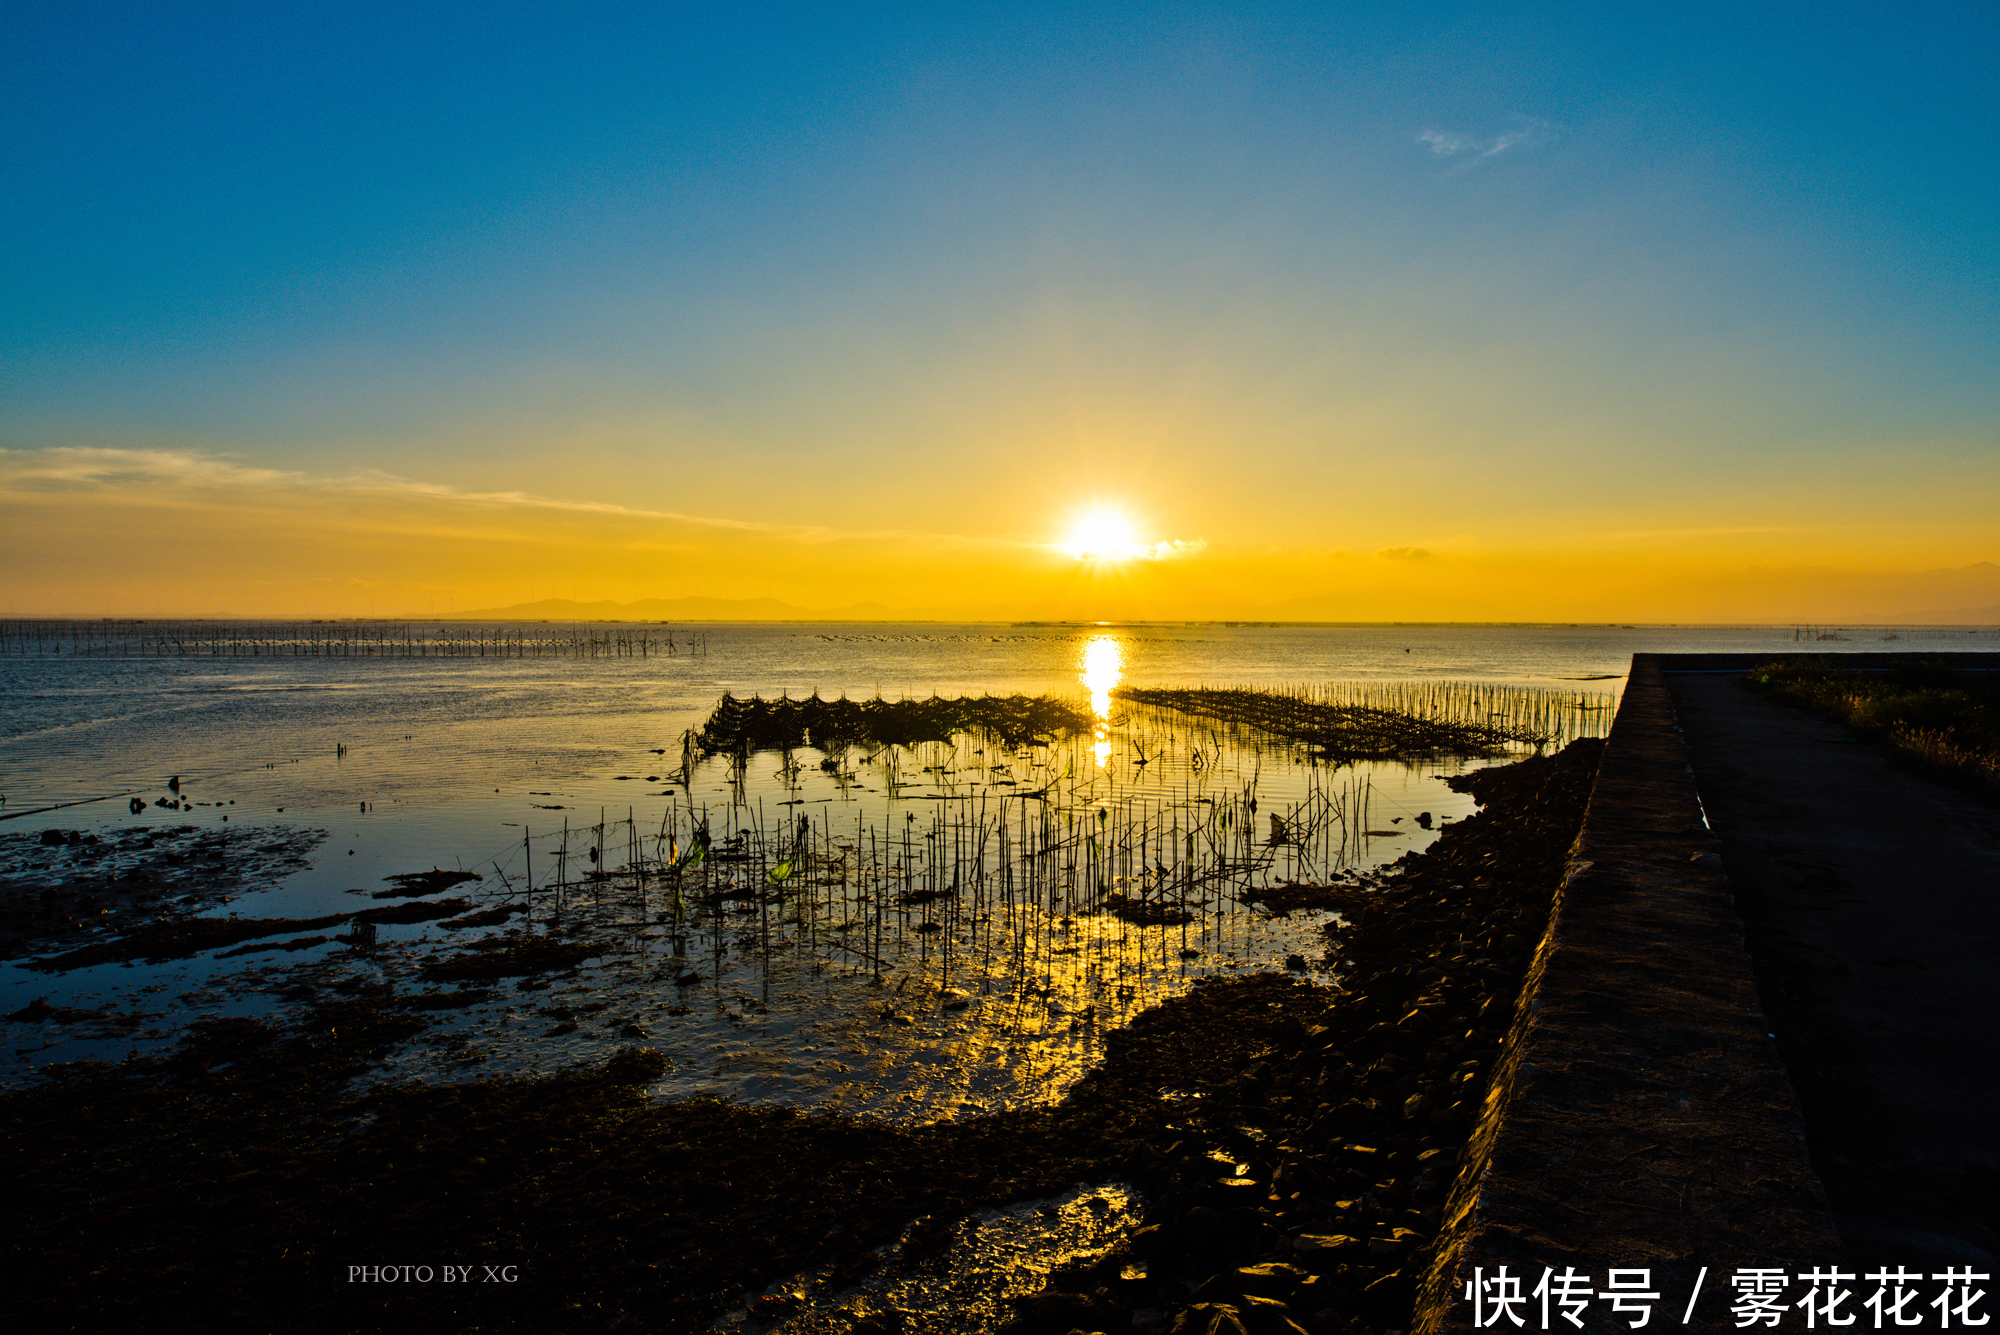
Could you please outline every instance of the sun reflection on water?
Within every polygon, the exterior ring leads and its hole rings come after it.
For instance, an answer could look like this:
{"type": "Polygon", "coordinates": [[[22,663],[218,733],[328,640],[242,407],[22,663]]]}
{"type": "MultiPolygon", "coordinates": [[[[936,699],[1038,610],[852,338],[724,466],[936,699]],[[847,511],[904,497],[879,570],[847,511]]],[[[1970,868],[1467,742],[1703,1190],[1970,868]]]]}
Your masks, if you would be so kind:
{"type": "Polygon", "coordinates": [[[1123,653],[1121,642],[1115,636],[1099,635],[1087,640],[1081,648],[1079,679],[1089,691],[1094,723],[1094,752],[1097,765],[1101,769],[1107,765],[1110,749],[1110,727],[1111,693],[1122,681],[1123,653]]]}

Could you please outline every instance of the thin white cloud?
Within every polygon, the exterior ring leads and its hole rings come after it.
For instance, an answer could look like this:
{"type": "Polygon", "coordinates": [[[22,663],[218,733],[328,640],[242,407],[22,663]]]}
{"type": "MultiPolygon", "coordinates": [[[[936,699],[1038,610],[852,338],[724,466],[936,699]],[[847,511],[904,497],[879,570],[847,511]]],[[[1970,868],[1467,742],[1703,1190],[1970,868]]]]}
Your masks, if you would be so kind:
{"type": "Polygon", "coordinates": [[[1079,550],[1073,542],[1039,543],[1032,545],[1054,551],[1079,561],[1094,562],[1163,561],[1194,556],[1205,550],[1208,545],[1205,539],[1166,539],[1156,543],[1128,542],[1092,550],[1079,550]]]}
{"type": "Polygon", "coordinates": [[[1208,545],[1204,539],[1170,540],[1154,544],[1143,559],[1164,560],[1195,555],[1206,549],[1208,545]]]}
{"type": "Polygon", "coordinates": [[[1524,149],[1545,146],[1563,137],[1560,128],[1546,119],[1516,116],[1512,128],[1495,134],[1480,136],[1439,129],[1425,129],[1416,136],[1416,142],[1423,144],[1433,156],[1455,160],[1446,175],[1461,173],[1500,156],[1524,149]]]}
{"type": "Polygon", "coordinates": [[[43,499],[92,493],[157,501],[170,499],[177,493],[361,493],[426,500],[467,509],[516,509],[690,525],[819,543],[860,540],[920,541],[965,546],[1021,548],[1039,545],[1023,541],[892,530],[835,530],[822,525],[790,525],[640,508],[613,503],[552,497],[517,491],[473,491],[371,469],[345,475],[325,476],[242,465],[224,457],[192,451],[75,447],[53,447],[36,450],[0,449],[0,495],[43,499]]]}
{"type": "Polygon", "coordinates": [[[269,487],[304,482],[304,475],[238,465],[225,459],[184,451],[58,447],[38,450],[0,450],[0,486],[12,490],[57,490],[137,484],[197,486],[269,487]]]}
{"type": "Polygon", "coordinates": [[[1432,154],[1443,157],[1452,157],[1474,146],[1474,141],[1463,135],[1435,130],[1425,130],[1418,135],[1418,141],[1427,145],[1432,154]]]}

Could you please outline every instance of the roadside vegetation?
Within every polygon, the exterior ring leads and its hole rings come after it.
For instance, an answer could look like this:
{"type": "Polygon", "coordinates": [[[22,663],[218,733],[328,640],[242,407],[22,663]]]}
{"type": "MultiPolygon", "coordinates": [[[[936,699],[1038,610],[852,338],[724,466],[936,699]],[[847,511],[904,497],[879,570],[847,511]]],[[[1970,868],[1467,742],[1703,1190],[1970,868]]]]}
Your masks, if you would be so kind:
{"type": "Polygon", "coordinates": [[[1802,659],[1769,663],[1749,673],[1750,686],[1774,699],[1805,708],[1850,728],[1925,771],[1995,798],[2000,798],[2000,681],[1991,673],[1971,673],[1934,660],[1917,660],[1883,672],[1848,668],[1831,659],[1802,659]]]}

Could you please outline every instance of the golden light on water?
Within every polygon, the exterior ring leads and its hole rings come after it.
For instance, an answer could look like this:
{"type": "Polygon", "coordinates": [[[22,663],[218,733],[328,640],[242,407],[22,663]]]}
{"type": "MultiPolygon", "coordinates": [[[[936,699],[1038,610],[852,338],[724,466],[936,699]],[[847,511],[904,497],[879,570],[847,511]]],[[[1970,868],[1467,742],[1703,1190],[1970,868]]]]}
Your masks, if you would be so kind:
{"type": "Polygon", "coordinates": [[[1094,727],[1094,753],[1099,769],[1106,767],[1110,749],[1109,735],[1112,690],[1122,681],[1123,655],[1122,645],[1115,636],[1099,635],[1088,639],[1081,648],[1079,679],[1090,693],[1094,727]]]}

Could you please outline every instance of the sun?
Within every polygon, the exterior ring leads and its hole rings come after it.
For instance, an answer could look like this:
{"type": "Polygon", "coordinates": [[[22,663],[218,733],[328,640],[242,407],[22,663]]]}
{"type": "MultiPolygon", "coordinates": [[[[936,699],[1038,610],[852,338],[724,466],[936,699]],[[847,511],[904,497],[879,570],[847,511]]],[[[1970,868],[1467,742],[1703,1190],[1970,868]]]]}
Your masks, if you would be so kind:
{"type": "Polygon", "coordinates": [[[1107,560],[1128,558],[1140,545],[1131,522],[1122,514],[1114,510],[1099,508],[1079,514],[1073,522],[1068,534],[1059,546],[1077,559],[1107,560]]]}

